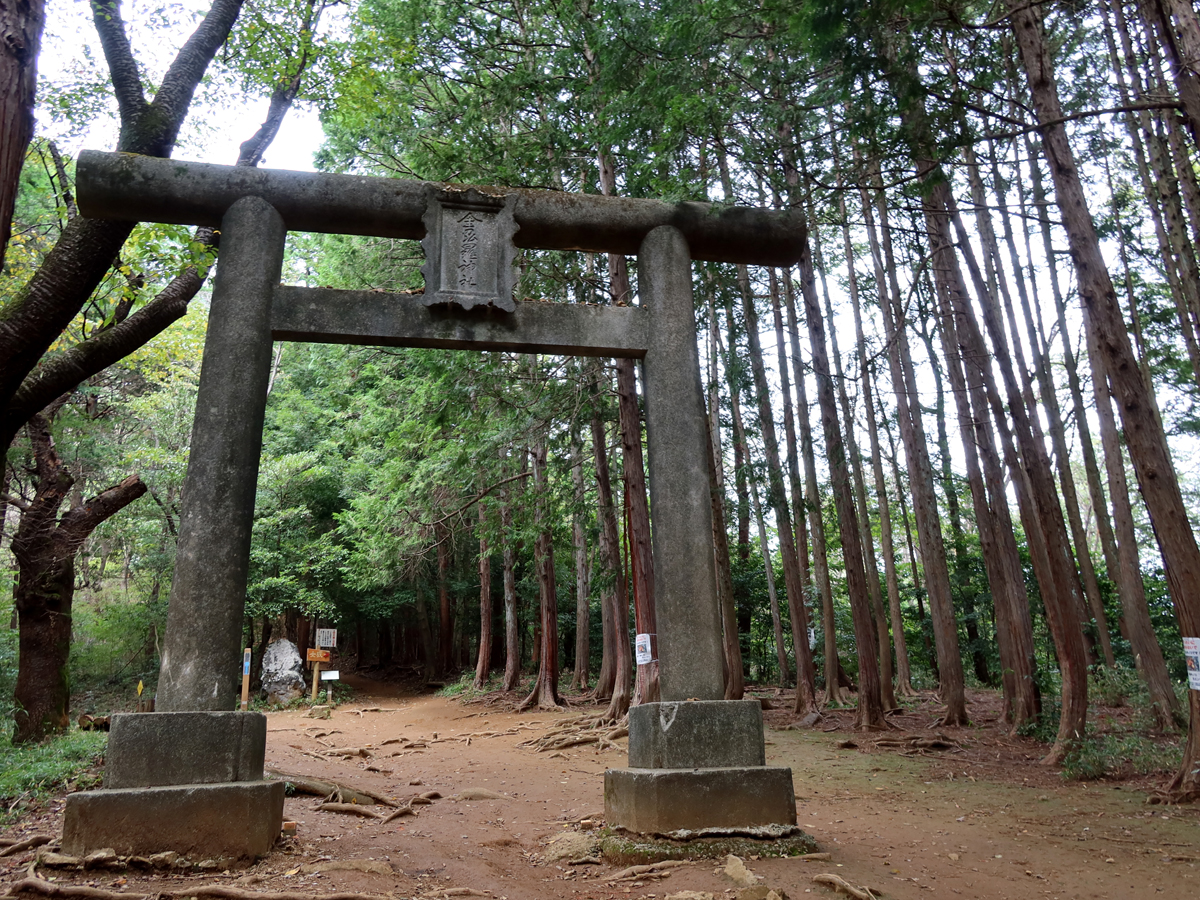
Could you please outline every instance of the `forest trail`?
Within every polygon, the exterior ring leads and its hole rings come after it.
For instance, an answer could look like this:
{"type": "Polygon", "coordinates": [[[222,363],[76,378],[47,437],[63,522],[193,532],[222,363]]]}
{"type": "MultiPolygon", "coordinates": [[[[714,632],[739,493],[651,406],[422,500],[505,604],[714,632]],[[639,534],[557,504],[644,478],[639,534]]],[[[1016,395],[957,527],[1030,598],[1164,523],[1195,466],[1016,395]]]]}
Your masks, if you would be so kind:
{"type": "MultiPolygon", "coordinates": [[[[317,810],[319,798],[301,794],[287,798],[284,818],[298,822],[298,835],[249,869],[201,877],[149,875],[130,869],[119,887],[125,893],[149,893],[217,882],[253,892],[286,891],[317,895],[346,890],[397,898],[465,895],[466,888],[497,900],[661,898],[687,890],[734,898],[739,890],[714,861],[676,867],[663,880],[606,883],[622,867],[545,861],[549,839],[602,816],[604,769],[625,764],[624,752],[587,745],[545,754],[519,745],[594,707],[516,714],[503,702],[462,702],[355,679],[356,697],[320,720],[301,710],[268,713],[267,767],[342,783],[399,800],[436,790],[442,797],[391,823],[317,810]],[[503,799],[463,799],[472,792],[503,794],[503,799]],[[363,747],[368,755],[334,755],[363,747]],[[360,870],[335,868],[350,859],[360,870]]],[[[1001,767],[971,729],[948,730],[947,737],[967,748],[909,756],[845,731],[780,730],[788,719],[780,709],[767,711],[767,762],[793,767],[799,822],[833,858],[827,861],[746,859],[749,870],[789,897],[833,895],[811,878],[826,872],[893,898],[960,897],[1000,900],[1182,896],[1200,885],[1200,809],[1147,805],[1145,792],[1124,784],[1065,784],[1029,755],[1001,767]]],[[[40,870],[64,883],[117,886],[114,874],[40,870]]],[[[4,882],[21,878],[31,855],[5,859],[4,882]]],[[[61,830],[61,802],[52,816],[24,825],[50,834],[61,830]]]]}

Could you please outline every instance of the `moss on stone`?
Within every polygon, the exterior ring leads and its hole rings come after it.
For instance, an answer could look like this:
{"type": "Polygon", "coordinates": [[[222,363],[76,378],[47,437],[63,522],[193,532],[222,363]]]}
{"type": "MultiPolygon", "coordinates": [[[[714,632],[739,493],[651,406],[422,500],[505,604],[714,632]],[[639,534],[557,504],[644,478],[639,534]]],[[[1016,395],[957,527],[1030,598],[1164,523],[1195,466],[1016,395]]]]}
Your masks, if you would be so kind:
{"type": "Polygon", "coordinates": [[[709,859],[723,858],[730,854],[746,858],[753,856],[769,858],[792,857],[818,851],[818,846],[814,838],[803,832],[780,838],[764,839],[736,836],[721,836],[678,840],[634,834],[610,828],[601,830],[599,841],[601,851],[605,859],[611,863],[621,865],[647,864],[666,860],[709,859]]]}

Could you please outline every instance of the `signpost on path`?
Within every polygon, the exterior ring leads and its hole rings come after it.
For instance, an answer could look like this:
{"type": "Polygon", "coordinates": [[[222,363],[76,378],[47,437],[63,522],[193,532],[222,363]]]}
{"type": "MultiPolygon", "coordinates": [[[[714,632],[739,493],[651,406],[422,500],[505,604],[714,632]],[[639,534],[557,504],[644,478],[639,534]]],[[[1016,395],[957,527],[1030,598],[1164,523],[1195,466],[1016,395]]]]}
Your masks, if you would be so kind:
{"type": "Polygon", "coordinates": [[[316,640],[318,648],[310,648],[307,652],[307,660],[313,664],[311,699],[314,703],[317,699],[321,672],[321,664],[330,662],[331,654],[329,648],[336,646],[336,629],[316,629],[316,640]]]}

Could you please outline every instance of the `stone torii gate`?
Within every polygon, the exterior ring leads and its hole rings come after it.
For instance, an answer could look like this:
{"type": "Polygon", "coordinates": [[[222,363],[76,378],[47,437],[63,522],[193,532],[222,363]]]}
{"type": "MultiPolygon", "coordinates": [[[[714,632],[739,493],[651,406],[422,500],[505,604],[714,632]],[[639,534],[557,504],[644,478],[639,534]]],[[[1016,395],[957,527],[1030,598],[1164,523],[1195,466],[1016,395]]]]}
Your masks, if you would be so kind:
{"type": "Polygon", "coordinates": [[[76,854],[107,846],[134,855],[170,850],[206,857],[249,857],[267,852],[279,833],[283,785],[263,780],[265,717],[235,711],[240,677],[241,633],[259,459],[273,340],[286,340],[639,358],[645,394],[662,702],[631,709],[629,767],[605,772],[608,824],[648,833],[795,825],[791,770],[766,766],[758,701],[723,701],[721,628],[713,553],[705,420],[691,282],[691,259],[782,266],[797,262],[805,231],[801,216],[756,209],[542,191],[219,166],[85,150],[77,162],[79,209],[90,217],[219,227],[221,243],[197,400],[157,699],[158,714],[113,716],[104,789],[69,796],[63,848],[76,854]],[[288,230],[421,239],[426,254],[424,295],[293,287],[279,284],[288,230]],[[638,254],[640,306],[612,307],[513,301],[513,261],[517,247],[638,254]]]}

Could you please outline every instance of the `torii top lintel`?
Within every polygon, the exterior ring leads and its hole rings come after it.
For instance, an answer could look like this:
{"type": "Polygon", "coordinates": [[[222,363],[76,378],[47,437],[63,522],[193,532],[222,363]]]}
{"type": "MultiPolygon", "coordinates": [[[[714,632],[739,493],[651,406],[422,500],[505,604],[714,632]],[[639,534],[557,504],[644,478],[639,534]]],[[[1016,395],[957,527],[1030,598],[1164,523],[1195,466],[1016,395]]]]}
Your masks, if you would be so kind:
{"type": "MultiPolygon", "coordinates": [[[[77,162],[77,192],[81,212],[88,217],[176,224],[218,226],[226,210],[241,197],[259,196],[279,212],[289,230],[367,235],[421,240],[425,235],[424,215],[430,191],[466,191],[469,187],[411,180],[225,166],[121,153],[82,151],[77,162]]],[[[518,188],[475,187],[477,191],[494,196],[515,196],[516,246],[531,249],[575,250],[635,254],[646,234],[666,224],[678,228],[686,238],[692,259],[774,266],[788,266],[798,261],[805,236],[805,220],[798,211],[784,212],[692,202],[667,203],[662,201],[518,188]]]]}

